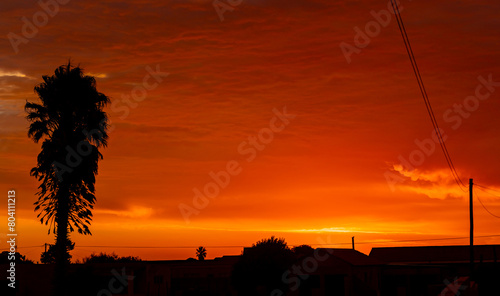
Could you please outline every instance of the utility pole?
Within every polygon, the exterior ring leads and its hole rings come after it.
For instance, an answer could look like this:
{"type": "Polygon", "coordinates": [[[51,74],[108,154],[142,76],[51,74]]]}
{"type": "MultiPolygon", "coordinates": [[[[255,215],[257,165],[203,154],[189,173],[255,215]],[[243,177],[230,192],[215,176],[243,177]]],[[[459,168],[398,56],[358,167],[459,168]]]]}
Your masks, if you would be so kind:
{"type": "Polygon", "coordinates": [[[474,230],[473,215],[473,178],[469,179],[469,204],[470,224],[470,275],[472,276],[474,268],[474,238],[473,234],[474,230]]]}
{"type": "Polygon", "coordinates": [[[355,250],[354,235],[352,238],[352,249],[355,250]]]}

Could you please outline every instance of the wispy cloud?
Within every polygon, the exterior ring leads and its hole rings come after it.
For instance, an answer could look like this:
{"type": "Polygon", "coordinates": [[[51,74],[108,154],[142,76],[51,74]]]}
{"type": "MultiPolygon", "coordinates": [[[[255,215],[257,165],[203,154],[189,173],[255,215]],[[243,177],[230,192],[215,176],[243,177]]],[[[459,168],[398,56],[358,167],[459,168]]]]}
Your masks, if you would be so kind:
{"type": "Polygon", "coordinates": [[[35,78],[30,77],[25,74],[18,71],[8,71],[0,69],[0,77],[18,77],[34,79],[35,78]]]}
{"type": "Polygon", "coordinates": [[[447,199],[454,199],[461,198],[467,195],[456,182],[449,169],[438,169],[430,171],[425,171],[420,169],[408,170],[400,165],[394,165],[394,171],[400,174],[400,176],[405,178],[406,181],[397,186],[400,190],[413,192],[424,195],[430,198],[447,199]]]}
{"type": "Polygon", "coordinates": [[[150,218],[154,211],[152,208],[134,206],[129,209],[125,210],[117,210],[101,209],[97,209],[96,208],[95,213],[99,214],[103,214],[114,215],[119,217],[123,217],[135,219],[141,218],[142,219],[150,218]]]}

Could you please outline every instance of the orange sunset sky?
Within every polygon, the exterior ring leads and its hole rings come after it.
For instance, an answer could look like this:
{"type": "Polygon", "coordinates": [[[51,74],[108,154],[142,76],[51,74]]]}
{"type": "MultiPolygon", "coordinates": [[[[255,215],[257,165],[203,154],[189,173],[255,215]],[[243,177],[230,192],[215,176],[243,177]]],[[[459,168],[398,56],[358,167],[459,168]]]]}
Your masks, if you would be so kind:
{"type": "MultiPolygon", "coordinates": [[[[54,236],[37,220],[34,205],[38,183],[29,173],[41,148],[27,137],[28,124],[23,108],[26,101],[37,100],[32,88],[69,59],[97,79],[97,89],[110,97],[112,103],[105,109],[112,123],[109,143],[100,162],[96,185],[96,202],[90,236],[71,234],[76,247],[72,254],[75,259],[100,251],[151,259],[184,259],[195,256],[195,246],[206,246],[209,257],[240,254],[242,248],[272,235],[284,237],[289,244],[329,244],[333,247],[350,247],[351,236],[356,236],[357,249],[366,253],[377,246],[468,244],[468,239],[428,240],[469,236],[468,195],[453,180],[439,145],[431,144],[433,130],[394,16],[387,11],[388,1],[270,0],[215,1],[228,11],[218,13],[212,1],[199,0],[97,1],[52,1],[51,16],[34,0],[2,2],[0,12],[0,174],[2,251],[7,249],[7,190],[16,189],[18,251],[37,261],[45,243],[54,243],[54,236]],[[194,191],[215,190],[211,174],[226,170],[228,164],[237,166],[224,189],[220,187],[202,204],[193,205],[194,191]],[[179,207],[197,210],[186,220],[179,207]],[[275,114],[286,110],[289,117],[281,121],[275,114]],[[40,25],[30,32],[25,22],[34,23],[40,25]],[[341,46],[356,50],[346,57],[341,46]],[[154,77],[147,76],[156,69],[164,74],[154,77]],[[416,142],[426,143],[426,151],[421,151],[416,142]],[[371,36],[360,37],[368,25],[371,36]],[[412,168],[401,163],[413,159],[412,168]],[[150,89],[142,92],[145,78],[150,89]]],[[[499,149],[500,101],[500,28],[499,1],[400,1],[402,15],[436,118],[446,137],[446,145],[463,183],[469,180],[493,190],[475,191],[490,213],[500,215],[499,149]]],[[[498,244],[500,220],[487,213],[475,199],[475,232],[477,244],[498,244]]]]}

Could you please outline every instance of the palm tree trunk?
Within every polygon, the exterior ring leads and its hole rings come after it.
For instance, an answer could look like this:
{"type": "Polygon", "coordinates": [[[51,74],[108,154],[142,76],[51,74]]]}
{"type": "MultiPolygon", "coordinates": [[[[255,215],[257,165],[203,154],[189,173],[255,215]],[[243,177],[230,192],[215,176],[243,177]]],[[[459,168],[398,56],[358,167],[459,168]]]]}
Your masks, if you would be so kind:
{"type": "Polygon", "coordinates": [[[56,217],[57,231],[56,229],[55,259],[55,263],[54,292],[55,296],[66,296],[66,273],[69,262],[68,249],[68,224],[69,202],[69,193],[65,186],[60,187],[56,217]]]}

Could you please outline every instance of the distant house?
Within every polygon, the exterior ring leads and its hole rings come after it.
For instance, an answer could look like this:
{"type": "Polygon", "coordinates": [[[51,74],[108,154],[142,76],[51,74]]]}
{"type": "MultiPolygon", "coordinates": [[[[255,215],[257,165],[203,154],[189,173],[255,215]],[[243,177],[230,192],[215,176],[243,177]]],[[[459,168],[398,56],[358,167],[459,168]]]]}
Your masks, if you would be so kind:
{"type": "Polygon", "coordinates": [[[500,295],[497,287],[497,282],[500,277],[500,266],[498,262],[498,254],[500,254],[500,245],[480,245],[474,247],[474,276],[470,278],[470,246],[437,246],[405,247],[373,248],[369,256],[385,263],[382,270],[382,295],[394,296],[423,295],[439,295],[443,296],[460,295],[500,295]]]}
{"type": "Polygon", "coordinates": [[[200,261],[196,260],[170,261],[145,261],[147,268],[146,290],[145,295],[157,296],[164,295],[186,296],[205,295],[215,295],[226,296],[237,295],[232,287],[230,282],[233,265],[238,261],[239,256],[224,256],[209,260],[200,261]]]}
{"type": "MultiPolygon", "coordinates": [[[[229,296],[236,295],[230,284],[231,269],[240,256],[224,256],[222,257],[204,261],[192,260],[144,261],[120,263],[100,263],[72,264],[68,271],[68,285],[72,296],[86,296],[90,295],[103,296],[158,296],[162,295],[191,296],[203,295],[212,296],[229,296]]],[[[50,296],[54,264],[33,264],[19,269],[16,274],[19,288],[16,295],[23,296],[50,296]]],[[[2,269],[7,269],[7,265],[0,265],[2,269]]],[[[12,292],[4,288],[4,292],[12,292]]],[[[10,295],[2,293],[1,295],[10,295]]]]}
{"type": "MultiPolygon", "coordinates": [[[[458,245],[460,246],[431,246],[409,247],[397,247],[375,248],[372,249],[369,256],[390,264],[460,264],[469,263],[470,258],[470,250],[469,246],[458,245]]],[[[500,245],[478,245],[474,247],[474,258],[476,263],[487,262],[497,262],[498,258],[500,255],[500,245]]]]}
{"type": "Polygon", "coordinates": [[[360,296],[365,296],[378,295],[380,280],[380,268],[383,263],[379,260],[368,256],[353,249],[315,249],[322,258],[327,258],[324,260],[317,260],[314,263],[314,257],[302,260],[302,274],[298,273],[298,278],[301,279],[301,275],[308,276],[306,280],[300,280],[297,290],[295,282],[290,286],[289,296],[321,296],[325,295],[360,296]],[[316,263],[318,268],[313,268],[316,263]]]}
{"type": "MultiPolygon", "coordinates": [[[[291,268],[287,278],[290,283],[290,290],[282,295],[297,296],[321,296],[325,295],[362,296],[378,295],[380,280],[380,267],[383,262],[351,249],[316,249],[322,260],[319,260],[312,255],[295,264],[301,268],[295,269],[291,268]]],[[[231,274],[234,264],[239,260],[239,256],[225,256],[211,260],[197,261],[143,261],[145,279],[134,271],[138,276],[129,287],[129,296],[149,296],[164,295],[187,296],[207,295],[212,296],[228,296],[237,295],[231,284],[231,274]]],[[[130,266],[131,272],[140,266],[134,267],[130,266]]]]}

